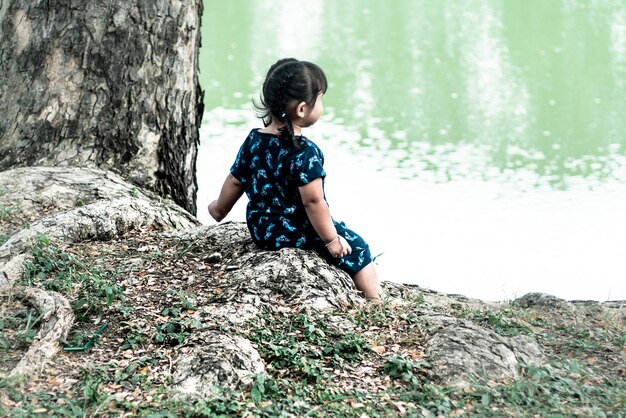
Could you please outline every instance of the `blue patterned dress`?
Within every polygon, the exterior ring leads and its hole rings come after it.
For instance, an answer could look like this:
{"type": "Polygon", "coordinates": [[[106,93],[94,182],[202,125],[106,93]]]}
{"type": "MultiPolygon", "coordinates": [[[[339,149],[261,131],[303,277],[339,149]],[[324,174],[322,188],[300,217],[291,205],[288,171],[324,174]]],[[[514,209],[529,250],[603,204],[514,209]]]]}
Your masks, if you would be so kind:
{"type": "Polygon", "coordinates": [[[318,178],[324,179],[326,174],[323,168],[324,156],[319,147],[311,141],[302,137],[303,148],[299,150],[291,150],[282,145],[280,140],[275,134],[263,133],[254,128],[244,142],[230,171],[243,185],[248,200],[246,220],[253,240],[261,249],[273,250],[288,247],[314,250],[330,263],[351,274],[356,273],[372,261],[368,244],[357,234],[346,227],[344,223],[333,221],[338,233],[348,241],[352,248],[352,254],[339,258],[332,257],[310,223],[300,196],[298,187],[303,186],[318,178]]]}

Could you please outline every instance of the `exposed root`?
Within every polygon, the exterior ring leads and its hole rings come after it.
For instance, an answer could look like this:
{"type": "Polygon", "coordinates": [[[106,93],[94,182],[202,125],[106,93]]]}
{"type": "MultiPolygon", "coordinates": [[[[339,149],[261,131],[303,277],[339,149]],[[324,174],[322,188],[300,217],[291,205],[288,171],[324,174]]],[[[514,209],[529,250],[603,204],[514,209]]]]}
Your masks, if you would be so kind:
{"type": "Polygon", "coordinates": [[[0,269],[13,257],[30,249],[34,243],[38,235],[45,235],[49,240],[67,243],[78,242],[88,240],[107,240],[120,235],[127,231],[138,228],[177,229],[191,228],[198,225],[198,221],[186,212],[178,207],[162,202],[154,202],[133,198],[124,198],[113,201],[101,201],[52,216],[42,218],[32,224],[30,228],[19,231],[0,247],[0,269]]]}
{"type": "Polygon", "coordinates": [[[42,324],[36,340],[31,346],[20,361],[9,374],[9,378],[27,377],[34,374],[42,372],[46,365],[47,361],[54,357],[60,349],[59,340],[66,338],[75,318],[68,300],[58,293],[31,287],[15,287],[0,289],[0,297],[5,298],[12,297],[22,299],[36,308],[42,315],[42,324]]]}

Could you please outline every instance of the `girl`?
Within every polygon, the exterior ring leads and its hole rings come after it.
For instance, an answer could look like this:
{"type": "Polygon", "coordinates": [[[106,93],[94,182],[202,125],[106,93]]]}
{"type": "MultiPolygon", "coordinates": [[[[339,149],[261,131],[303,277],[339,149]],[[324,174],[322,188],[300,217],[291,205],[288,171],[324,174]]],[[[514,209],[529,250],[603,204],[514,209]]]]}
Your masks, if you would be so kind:
{"type": "Polygon", "coordinates": [[[288,247],[314,250],[330,263],[350,274],[357,288],[369,299],[378,299],[381,293],[380,285],[367,243],[357,234],[346,227],[344,223],[334,221],[331,217],[324,193],[324,179],[326,174],[323,168],[324,157],[318,146],[301,134],[302,129],[316,123],[323,111],[322,98],[327,89],[327,81],[324,72],[316,64],[291,58],[279,60],[269,69],[263,86],[260,105],[256,106],[265,128],[252,130],[241,147],[217,200],[208,205],[209,214],[218,222],[226,216],[244,192],[249,199],[246,218],[254,242],[262,249],[271,250],[288,247]]]}

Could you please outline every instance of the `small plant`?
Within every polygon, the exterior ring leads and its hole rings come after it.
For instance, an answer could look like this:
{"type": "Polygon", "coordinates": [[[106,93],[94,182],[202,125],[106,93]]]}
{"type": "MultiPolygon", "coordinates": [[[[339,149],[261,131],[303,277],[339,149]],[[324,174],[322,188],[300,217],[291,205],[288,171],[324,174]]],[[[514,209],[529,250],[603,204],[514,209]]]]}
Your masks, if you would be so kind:
{"type": "Polygon", "coordinates": [[[172,318],[165,322],[160,322],[155,324],[157,331],[157,333],[154,338],[155,342],[162,344],[174,346],[183,343],[188,336],[190,335],[192,330],[197,327],[198,323],[189,319],[172,318]]]}
{"type": "Polygon", "coordinates": [[[73,310],[79,321],[87,321],[92,314],[101,314],[106,306],[110,306],[117,301],[124,302],[123,288],[113,282],[108,273],[98,268],[91,268],[71,254],[62,251],[51,244],[48,238],[42,235],[38,235],[32,251],[33,261],[25,264],[24,282],[29,286],[41,286],[46,289],[63,293],[70,296],[73,300],[73,310]]]}
{"type": "MultiPolygon", "coordinates": [[[[4,204],[0,204],[0,221],[10,218],[16,211],[20,206],[21,202],[15,202],[15,203],[8,205],[4,204]]],[[[5,193],[4,191],[0,189],[0,197],[2,197],[5,193]]]]}
{"type": "Polygon", "coordinates": [[[169,290],[166,292],[168,295],[172,294],[176,295],[176,299],[172,301],[172,306],[163,309],[161,313],[162,315],[176,317],[180,316],[182,312],[186,310],[189,311],[197,309],[191,299],[195,299],[195,295],[178,290],[169,290]]]}
{"type": "Polygon", "coordinates": [[[500,335],[510,337],[520,335],[526,335],[533,334],[533,331],[527,326],[514,319],[515,317],[512,312],[505,310],[494,312],[490,310],[484,311],[467,310],[467,311],[462,312],[460,316],[470,319],[482,325],[488,326],[490,328],[500,335]],[[507,316],[511,316],[513,318],[508,318],[507,316]]]}
{"type": "Polygon", "coordinates": [[[171,302],[172,306],[168,306],[161,311],[161,315],[169,318],[164,322],[160,322],[156,324],[157,333],[154,338],[157,343],[169,345],[175,345],[183,343],[193,329],[201,326],[201,322],[193,320],[191,317],[185,315],[186,311],[190,311],[196,309],[191,300],[194,296],[182,291],[167,290],[167,295],[176,295],[176,298],[171,302]]]}
{"type": "Polygon", "coordinates": [[[322,350],[325,355],[331,355],[336,359],[340,360],[347,359],[349,360],[362,358],[364,352],[370,350],[370,344],[359,335],[352,333],[346,333],[340,340],[332,342],[325,347],[322,350]]]}
{"type": "Polygon", "coordinates": [[[92,332],[85,329],[72,329],[66,339],[62,341],[65,346],[76,347],[83,346],[91,337],[92,332]]]}
{"type": "Polygon", "coordinates": [[[250,392],[251,397],[254,402],[259,403],[266,398],[270,398],[277,395],[281,395],[282,393],[279,386],[278,381],[263,373],[256,376],[250,392]]]}
{"type": "Polygon", "coordinates": [[[121,347],[123,349],[129,349],[127,348],[135,349],[144,346],[148,341],[148,336],[143,325],[135,322],[125,322],[120,322],[121,330],[124,336],[124,341],[121,347]]]}
{"type": "Polygon", "coordinates": [[[419,373],[423,371],[424,368],[430,367],[430,364],[426,362],[416,362],[399,357],[386,357],[383,372],[393,378],[400,379],[414,386],[418,386],[420,382],[419,373]]]}
{"type": "Polygon", "coordinates": [[[36,337],[38,327],[42,317],[34,308],[24,307],[13,312],[6,316],[0,317],[0,351],[18,350],[29,347],[36,337]]]}

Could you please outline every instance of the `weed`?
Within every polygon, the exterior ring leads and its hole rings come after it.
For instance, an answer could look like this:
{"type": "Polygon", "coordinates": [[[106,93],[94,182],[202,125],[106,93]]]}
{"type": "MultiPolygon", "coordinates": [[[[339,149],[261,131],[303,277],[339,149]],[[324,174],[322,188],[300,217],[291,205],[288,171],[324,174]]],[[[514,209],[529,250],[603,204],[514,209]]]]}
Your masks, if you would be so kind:
{"type": "Polygon", "coordinates": [[[520,335],[526,335],[533,334],[533,331],[527,326],[514,319],[519,316],[512,311],[502,310],[496,312],[489,310],[485,311],[479,310],[468,310],[460,313],[460,316],[471,320],[490,328],[500,335],[510,337],[520,335]]]}
{"type": "Polygon", "coordinates": [[[164,322],[157,322],[155,325],[157,332],[154,338],[154,341],[160,344],[170,345],[174,346],[183,343],[191,333],[191,331],[200,324],[189,319],[172,318],[164,322]]]}
{"type": "Polygon", "coordinates": [[[124,337],[124,341],[120,349],[129,349],[127,348],[135,349],[143,346],[147,344],[149,339],[147,334],[143,325],[135,322],[128,322],[124,321],[120,323],[121,331],[124,337]]]}
{"type": "Polygon", "coordinates": [[[382,371],[393,378],[400,379],[414,386],[418,386],[422,380],[420,375],[423,375],[424,368],[430,367],[430,364],[426,362],[416,362],[399,357],[385,357],[385,364],[382,371]]]}
{"type": "Polygon", "coordinates": [[[589,380],[591,371],[576,362],[567,362],[561,363],[553,361],[548,365],[536,366],[526,366],[521,369],[521,378],[507,384],[494,386],[484,382],[477,382],[472,385],[472,397],[481,401],[475,402],[476,412],[480,414],[490,415],[493,408],[501,408],[505,407],[515,415],[522,414],[532,411],[539,415],[580,416],[597,416],[599,411],[621,409],[626,408],[626,384],[622,382],[593,382],[589,380]]]}
{"type": "Polygon", "coordinates": [[[327,326],[323,319],[313,317],[302,312],[292,317],[284,314],[266,315],[256,318],[248,323],[249,333],[246,337],[257,344],[260,353],[268,364],[268,369],[276,371],[280,376],[299,377],[306,381],[315,383],[320,382],[329,377],[324,367],[338,367],[344,364],[360,361],[369,349],[369,345],[362,336],[352,333],[344,333],[327,326]]]}
{"type": "Polygon", "coordinates": [[[17,202],[15,204],[11,205],[0,204],[0,221],[5,220],[12,216],[19,208],[21,203],[17,202]]]}
{"type": "Polygon", "coordinates": [[[194,328],[199,328],[201,323],[185,315],[186,311],[190,311],[195,309],[195,305],[191,301],[195,296],[179,290],[167,290],[166,295],[174,295],[177,297],[171,302],[171,306],[164,308],[161,312],[162,316],[168,317],[167,321],[155,323],[157,332],[153,340],[159,344],[172,345],[177,345],[183,343],[190,334],[194,328]]]}
{"type": "Polygon", "coordinates": [[[393,321],[397,317],[397,312],[391,308],[388,304],[384,304],[370,310],[362,309],[355,310],[348,313],[347,318],[359,327],[384,326],[393,321]]]}
{"type": "Polygon", "coordinates": [[[267,398],[272,398],[276,395],[282,394],[279,385],[279,381],[270,377],[266,374],[262,373],[256,376],[253,384],[251,388],[250,393],[251,397],[254,402],[258,403],[267,398]]]}
{"type": "Polygon", "coordinates": [[[124,301],[123,289],[112,280],[107,272],[96,268],[91,268],[71,254],[62,251],[51,244],[47,237],[38,234],[36,243],[32,250],[33,261],[26,263],[23,281],[29,286],[41,286],[48,290],[60,292],[69,296],[73,299],[73,309],[78,321],[87,321],[91,315],[102,315],[104,307],[112,305],[116,301],[124,301]]]}
{"type": "Polygon", "coordinates": [[[0,351],[19,350],[29,347],[36,337],[38,327],[42,317],[34,308],[28,307],[23,308],[10,312],[8,315],[0,317],[0,351]]]}

